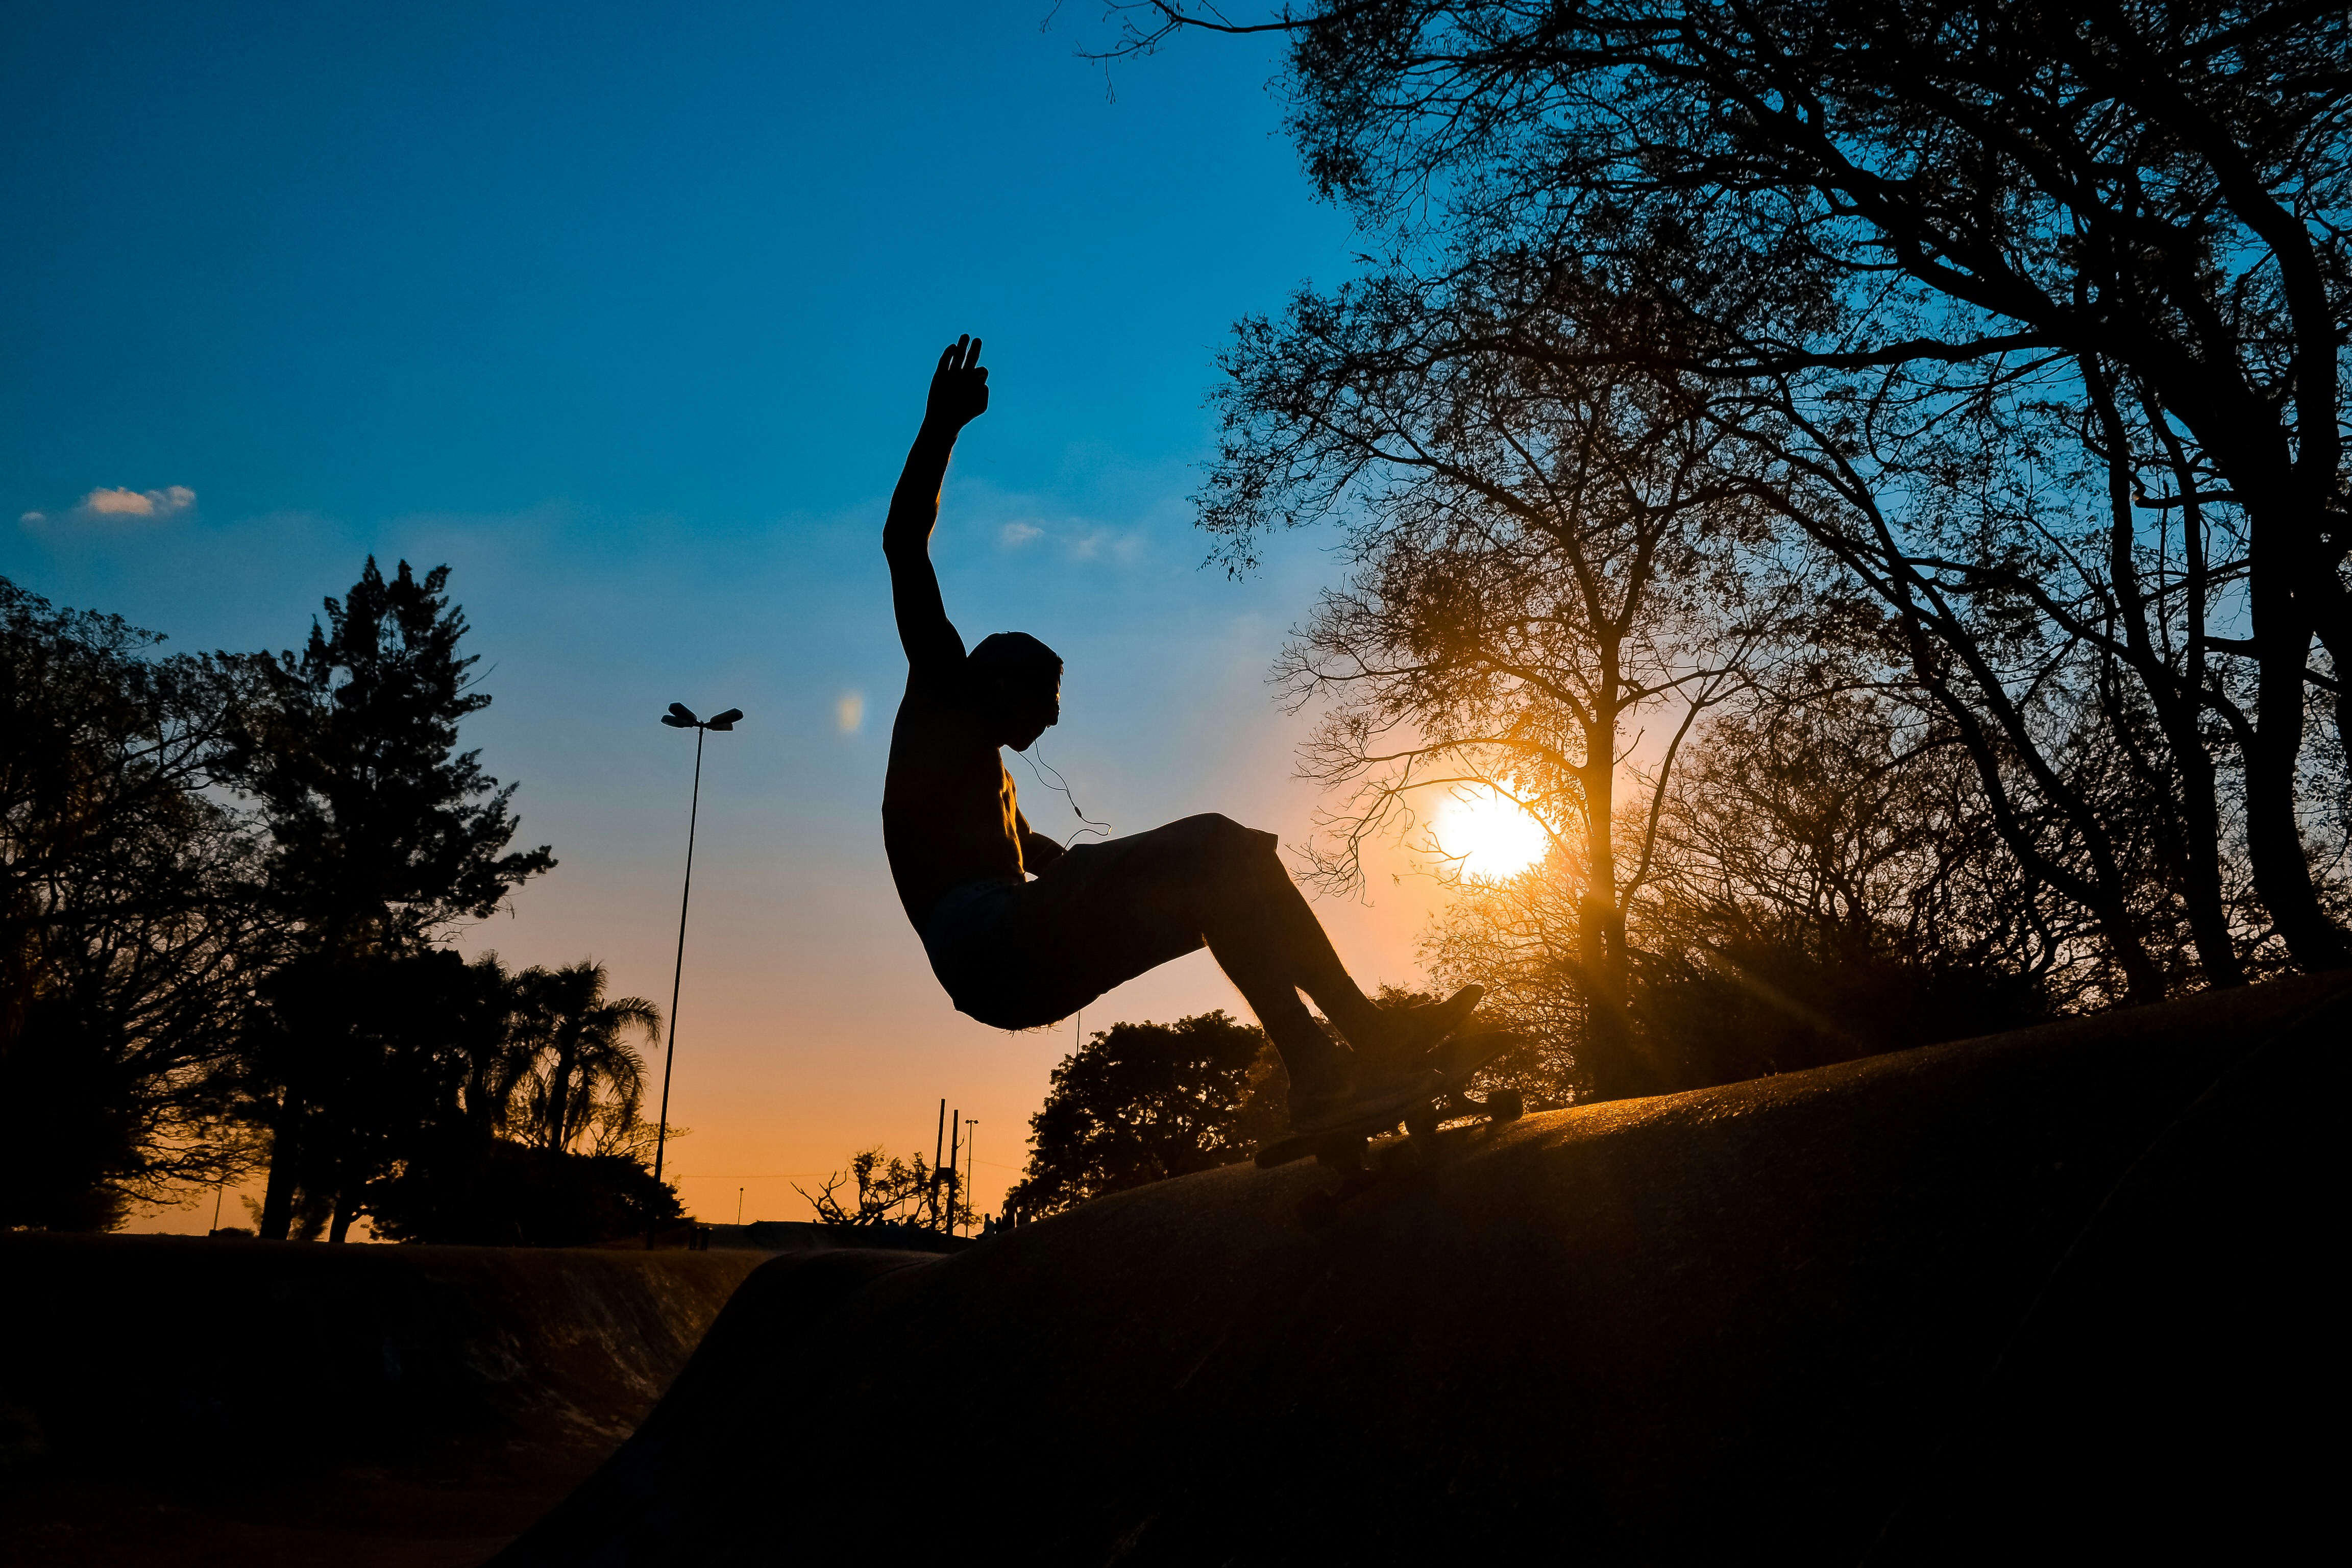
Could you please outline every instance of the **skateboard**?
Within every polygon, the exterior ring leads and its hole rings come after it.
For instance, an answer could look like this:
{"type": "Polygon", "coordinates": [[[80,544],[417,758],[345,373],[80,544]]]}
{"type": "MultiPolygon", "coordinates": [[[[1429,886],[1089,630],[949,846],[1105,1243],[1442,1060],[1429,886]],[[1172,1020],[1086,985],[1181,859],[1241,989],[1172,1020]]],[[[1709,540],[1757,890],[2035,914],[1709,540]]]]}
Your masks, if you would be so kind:
{"type": "Polygon", "coordinates": [[[1423,1157],[1433,1152],[1440,1125],[1447,1120],[1475,1116],[1492,1124],[1514,1120],[1523,1113],[1523,1102],[1517,1089],[1497,1089],[1483,1097],[1472,1095],[1466,1087],[1477,1069],[1521,1042],[1521,1037],[1503,1030],[1456,1036],[1435,1046],[1423,1059],[1422,1070],[1435,1069],[1441,1080],[1428,1098],[1360,1122],[1286,1137],[1265,1145],[1255,1154],[1255,1164],[1267,1169],[1311,1157],[1341,1177],[1338,1191],[1310,1193],[1299,1205],[1300,1218],[1314,1229],[1335,1218],[1339,1205],[1391,1177],[1418,1167],[1423,1157]],[[1401,1121],[1407,1129],[1408,1142],[1383,1149],[1376,1164],[1368,1163],[1370,1139],[1391,1131],[1401,1121]]]}

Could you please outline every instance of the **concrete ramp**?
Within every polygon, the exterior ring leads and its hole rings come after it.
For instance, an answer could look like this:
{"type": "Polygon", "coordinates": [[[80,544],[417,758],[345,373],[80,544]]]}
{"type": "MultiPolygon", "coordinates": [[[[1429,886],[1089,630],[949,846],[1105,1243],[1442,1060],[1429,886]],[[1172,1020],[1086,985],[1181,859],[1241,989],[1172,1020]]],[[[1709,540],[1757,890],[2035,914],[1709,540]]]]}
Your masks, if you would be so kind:
{"type": "Polygon", "coordinates": [[[2336,1249],[2335,1086],[2352,1017],[2346,980],[2325,976],[1668,1098],[1601,1105],[1452,1137],[1439,1164],[1309,1233],[1294,1211],[1320,1172],[1230,1167],[1113,1197],[944,1259],[845,1251],[773,1259],[745,1281],[656,1412],[604,1468],[498,1560],[507,1565],[759,1564],[929,1559],[1118,1564],[1472,1561],[1494,1552],[1593,1562],[1905,1562],[2203,1553],[2263,1561],[2306,1532],[2320,1536],[2321,1280],[2336,1249]]]}
{"type": "Polygon", "coordinates": [[[166,1237],[15,1236],[0,1243],[0,1565],[450,1568],[478,1563],[549,1508],[638,1426],[740,1282],[763,1261],[760,1254],[318,1245],[166,1237]]]}

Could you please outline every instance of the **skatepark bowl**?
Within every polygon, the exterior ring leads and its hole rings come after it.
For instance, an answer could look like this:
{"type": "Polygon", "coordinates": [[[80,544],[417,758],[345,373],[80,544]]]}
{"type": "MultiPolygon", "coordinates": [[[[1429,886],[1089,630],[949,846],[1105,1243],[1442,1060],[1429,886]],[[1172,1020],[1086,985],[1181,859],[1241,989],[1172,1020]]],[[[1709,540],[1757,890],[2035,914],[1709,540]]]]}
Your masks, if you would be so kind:
{"type": "Polygon", "coordinates": [[[872,1250],[638,1254],[287,1246],[147,1238],[0,1237],[7,1275],[8,1562],[88,1563],[601,1565],[966,1561],[1128,1564],[1538,1561],[1613,1563],[2282,1559],[2327,1537],[2322,1288],[2334,1247],[2333,1083],[2352,1018],[2352,977],[2323,975],[1661,1099],[1603,1103],[1450,1134],[1436,1158],[1305,1228],[1298,1201],[1331,1178],[1314,1165],[1229,1167],[1117,1195],[948,1256],[872,1250]]]}

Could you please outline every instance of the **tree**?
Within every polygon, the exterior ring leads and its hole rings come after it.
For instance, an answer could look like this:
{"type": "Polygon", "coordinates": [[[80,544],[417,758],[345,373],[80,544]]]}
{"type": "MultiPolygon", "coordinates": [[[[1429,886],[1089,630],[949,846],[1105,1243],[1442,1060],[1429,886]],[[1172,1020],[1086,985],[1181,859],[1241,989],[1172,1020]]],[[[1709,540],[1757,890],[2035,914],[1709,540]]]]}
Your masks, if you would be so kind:
{"type": "Polygon", "coordinates": [[[603,1123],[611,1127],[608,1136],[622,1137],[638,1122],[645,1082],[643,1059],[625,1038],[631,1029],[643,1029],[650,1044],[659,1039],[660,1012],[645,997],[605,998],[607,973],[603,965],[585,960],[553,971],[536,967],[517,977],[520,1037],[537,1064],[526,1087],[531,1135],[542,1147],[562,1151],[603,1123]]]}
{"type": "Polygon", "coordinates": [[[575,1153],[493,1138],[430,1161],[412,1162],[397,1173],[379,1180],[370,1190],[368,1205],[374,1230],[384,1239],[443,1244],[541,1247],[579,1247],[644,1236],[685,1217],[672,1185],[656,1182],[642,1162],[627,1155],[575,1153]]]}
{"type": "Polygon", "coordinates": [[[326,600],[326,626],[314,623],[307,648],[268,664],[271,700],[239,738],[236,783],[258,800],[271,837],[271,893],[298,932],[299,954],[264,988],[268,1013],[247,1035],[245,1062],[248,1113],[271,1134],[270,1176],[259,1228],[264,1237],[287,1235],[299,1190],[330,1204],[333,1238],[341,1240],[369,1184],[390,1167],[387,1081],[404,1076],[411,1045],[376,1026],[394,965],[425,952],[459,920],[487,918],[519,883],[555,864],[548,848],[506,852],[518,824],[509,809],[514,790],[483,773],[476,752],[456,752],[458,722],[489,702],[467,679],[474,658],[457,652],[467,624],[446,597],[446,566],[416,579],[404,561],[388,583],[371,558],[345,601],[326,600]]]}
{"type": "Polygon", "coordinates": [[[1223,362],[1224,439],[1201,518],[1231,567],[1246,568],[1265,531],[1343,516],[1355,572],[1345,589],[1328,594],[1276,669],[1294,703],[1326,702],[1303,772],[1348,796],[1332,819],[1339,850],[1319,860],[1326,881],[1353,887],[1363,837],[1384,829],[1411,833],[1417,794],[1473,785],[1507,796],[1552,834],[1562,858],[1555,869],[1575,878],[1573,971],[1584,991],[1587,1065],[1630,1083],[1633,1068],[1599,1066],[1627,1052],[1625,910],[1655,872],[1655,824],[1683,743],[1705,712],[1747,689],[1759,651],[1782,637],[1801,603],[1811,633],[1824,616],[1761,547],[1770,542],[1718,466],[1719,436],[1690,395],[1650,377],[1596,372],[1477,346],[1495,325],[1488,296],[1384,277],[1326,298],[1302,292],[1282,323],[1244,321],[1223,362]],[[1643,802],[1622,800],[1629,760],[1653,721],[1665,733],[1634,780],[1643,802]],[[1620,804],[1640,805],[1621,843],[1620,804]]]}
{"type": "Polygon", "coordinates": [[[415,956],[405,965],[415,981],[411,994],[427,998],[424,1012],[437,1026],[437,1047],[429,1054],[429,1106],[422,1121],[434,1127],[460,1128],[476,1140],[511,1135],[522,1129],[516,1104],[532,1073],[538,1046],[520,1019],[527,1005],[519,977],[508,971],[496,952],[487,952],[467,962],[448,949],[435,949],[415,956]]]}
{"type": "Polygon", "coordinates": [[[1262,1029],[1239,1023],[1221,1010],[1162,1024],[1118,1024],[1100,1032],[1053,1070],[1047,1100],[1032,1121],[1034,1152],[1023,1178],[1006,1197],[1007,1208],[1031,1216],[1055,1212],[1099,1195],[1249,1158],[1256,1146],[1285,1131],[1287,1080],[1262,1029]]]}
{"type": "Polygon", "coordinates": [[[2116,604],[2111,569],[2119,546],[2085,511],[2080,478],[2045,438],[2050,411],[1995,390],[1958,406],[1937,388],[1906,388],[1890,373],[1869,416],[1808,406],[1786,385],[1760,393],[1751,417],[1745,492],[1787,520],[1883,607],[1882,664],[1960,745],[1975,767],[1997,831],[2031,876],[2061,892],[2095,920],[2116,969],[2115,999],[2157,1000],[2181,972],[2183,916],[2209,984],[2240,984],[2245,970],[2222,891],[2225,870],[2213,773],[2193,725],[2187,754],[2169,749],[2164,709],[2136,679],[2164,668],[2136,664],[2116,631],[2137,610],[2116,604]]]}
{"type": "Polygon", "coordinates": [[[817,1214],[821,1224],[856,1227],[907,1226],[943,1231],[974,1223],[979,1217],[959,1188],[964,1184],[947,1171],[933,1169],[919,1152],[903,1160],[877,1146],[854,1154],[848,1171],[832,1173],[814,1194],[794,1185],[817,1214]],[[855,1182],[854,1207],[844,1206],[839,1196],[842,1187],[855,1182]]]}
{"type": "MultiPolygon", "coordinates": [[[[592,960],[561,969],[509,973],[494,952],[467,962],[447,949],[431,949],[360,971],[360,979],[382,975],[383,988],[354,1012],[378,1037],[377,1071],[365,1080],[375,1117],[347,1130],[340,1147],[360,1152],[350,1174],[366,1177],[354,1210],[368,1213],[379,1237],[394,1240],[513,1246],[577,1246],[642,1234],[681,1216],[676,1193],[645,1169],[651,1131],[638,1116],[642,1069],[618,1034],[631,1020],[650,1026],[648,1005],[635,998],[604,1000],[604,970],[592,960]],[[560,1135],[552,1125],[556,1108],[566,1110],[560,1135]]],[[[325,1179],[293,1198],[293,1234],[311,1236],[332,1220],[335,1181],[325,1179]]]]}
{"type": "Polygon", "coordinates": [[[132,1202],[161,1200],[172,1185],[234,1180],[252,1155],[228,1110],[225,1068],[251,1001],[251,977],[277,954],[282,930],[257,895],[259,862],[251,826],[215,795],[223,741],[250,693],[249,671],[234,659],[147,654],[161,638],[106,615],[62,610],[0,578],[0,1090],[14,1124],[0,1162],[0,1225],[111,1229],[132,1202]]]}
{"type": "MultiPolygon", "coordinates": [[[[1881,596],[1916,645],[1912,670],[1952,712],[1996,805],[2022,779],[2031,796],[2002,827],[2020,855],[2094,907],[2139,998],[2161,989],[2156,958],[2137,952],[2129,873],[2103,864],[2105,829],[2039,743],[2006,671],[1969,646],[1987,626],[1958,601],[2021,602],[2050,618],[2056,642],[2088,644],[2119,681],[2117,707],[2147,710],[2147,779],[2207,980],[2239,977],[2217,862],[2242,852],[2268,930],[2305,968],[2341,964],[2351,949],[2313,858],[2331,858],[2343,819],[2315,821],[2305,742],[2307,706],[2333,706],[2339,768],[2346,712],[2339,673],[2352,624],[2343,363],[2352,297],[2346,205],[2352,177],[2352,20],[2340,6],[2175,0],[2021,6],[1983,0],[1802,0],[1761,8],[1714,0],[1342,1],[1264,24],[1292,33],[1289,126],[1320,185],[1409,249],[1415,235],[1443,232],[1451,267],[1507,266],[1544,279],[1545,310],[1568,309],[1586,328],[1568,348],[1579,362],[1664,370],[1756,393],[1755,443],[1843,496],[1817,533],[1881,596]],[[1855,435],[1885,410],[1911,416],[1979,405],[2026,377],[2070,416],[2107,541],[2079,562],[2088,594],[2037,600],[2034,548],[1949,557],[1916,541],[1855,435]],[[2054,811],[2084,865],[2052,857],[2023,817],[2054,811]],[[2235,773],[2208,806],[2207,773],[2235,773]],[[2216,843],[2236,816],[2242,845],[2216,843]]],[[[1223,21],[1161,4],[1142,9],[1130,48],[1223,21]]]]}
{"type": "Polygon", "coordinates": [[[1658,898],[1643,912],[1644,1012],[1695,1082],[1742,1077],[2022,1026],[2116,989],[2095,925],[2007,854],[1977,773],[1948,727],[1900,694],[1853,689],[1796,706],[1763,705],[1723,718],[1713,729],[1668,805],[1658,898]],[[1740,994],[1741,1005],[1713,1009],[1713,1044],[1699,1041],[1696,1016],[1707,994],[1740,994]]]}
{"type": "Polygon", "coordinates": [[[533,1052],[517,1040],[515,984],[492,953],[470,963],[446,949],[427,949],[332,964],[300,956],[265,978],[241,1044],[242,1089],[252,1094],[257,1067],[282,1072],[283,1099],[264,1109],[273,1116],[272,1184],[280,1210],[285,1236],[306,1240],[323,1233],[341,1240],[384,1178],[425,1163],[467,1163],[513,1122],[517,1082],[529,1069],[533,1052]]]}
{"type": "Polygon", "coordinates": [[[1480,1016],[1530,1041],[1488,1072],[1539,1106],[1691,1089],[2034,1023],[2098,982],[2096,950],[2064,921],[2068,906],[2026,879],[1990,827],[1973,773],[1948,733],[1919,726],[1903,705],[1854,692],[1795,707],[1756,705],[1713,720],[1665,799],[1654,876],[1629,913],[1632,971],[1627,1006],[1631,1051],[1595,1057],[1572,945],[1574,882],[1555,863],[1469,888],[1437,917],[1423,950],[1433,973],[1447,982],[1475,974],[1490,987],[1480,1016]]]}

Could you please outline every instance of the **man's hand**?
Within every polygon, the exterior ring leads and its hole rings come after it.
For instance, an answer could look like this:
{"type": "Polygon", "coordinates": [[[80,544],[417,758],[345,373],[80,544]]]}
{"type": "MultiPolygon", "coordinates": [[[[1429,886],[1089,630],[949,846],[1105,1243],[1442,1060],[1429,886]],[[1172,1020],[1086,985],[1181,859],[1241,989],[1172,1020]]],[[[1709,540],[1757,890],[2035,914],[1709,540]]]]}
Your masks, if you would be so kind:
{"type": "Polygon", "coordinates": [[[1034,875],[1063,857],[1067,851],[1064,845],[1027,827],[1024,821],[1021,826],[1020,837],[1024,870],[1034,875]]]}
{"type": "Polygon", "coordinates": [[[925,419],[926,425],[952,435],[986,410],[988,404],[987,371],[978,363],[982,342],[964,334],[942,352],[930,384],[925,419]]]}

